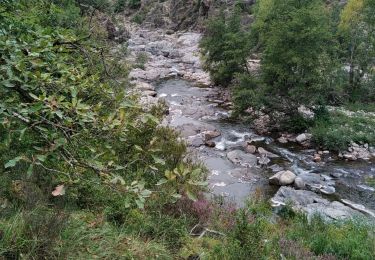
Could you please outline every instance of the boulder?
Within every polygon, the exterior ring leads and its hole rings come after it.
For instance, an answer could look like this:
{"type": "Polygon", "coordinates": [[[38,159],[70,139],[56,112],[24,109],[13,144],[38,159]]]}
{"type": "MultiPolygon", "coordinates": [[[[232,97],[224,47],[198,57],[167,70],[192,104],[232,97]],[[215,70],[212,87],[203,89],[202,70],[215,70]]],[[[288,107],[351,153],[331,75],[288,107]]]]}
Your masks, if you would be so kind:
{"type": "Polygon", "coordinates": [[[205,141],[208,141],[221,135],[221,134],[218,130],[215,130],[211,131],[205,131],[203,132],[205,141]]]}
{"type": "Polygon", "coordinates": [[[299,143],[303,143],[310,140],[312,136],[311,134],[304,133],[302,134],[301,134],[296,137],[296,141],[299,143]]]}
{"type": "Polygon", "coordinates": [[[286,205],[290,205],[294,211],[306,213],[309,221],[312,217],[318,214],[326,221],[340,220],[353,218],[360,217],[365,217],[362,213],[352,208],[347,206],[340,202],[336,201],[331,202],[323,198],[317,194],[313,192],[304,190],[296,190],[290,187],[281,187],[275,195],[271,200],[272,207],[279,209],[285,207],[286,205]]]}
{"type": "Polygon", "coordinates": [[[253,154],[255,153],[257,149],[256,146],[248,144],[245,146],[245,151],[248,153],[253,154]]]}
{"type": "Polygon", "coordinates": [[[212,148],[216,146],[215,142],[211,141],[205,141],[204,145],[205,143],[205,146],[212,148]]]}
{"type": "Polygon", "coordinates": [[[319,174],[306,172],[299,175],[295,178],[294,186],[298,189],[314,191],[315,192],[319,192],[325,194],[333,194],[335,193],[335,189],[334,187],[335,183],[334,181],[319,174]]]}
{"type": "Polygon", "coordinates": [[[259,178],[257,174],[256,173],[254,168],[250,169],[251,168],[238,168],[231,170],[229,174],[234,178],[240,179],[243,182],[247,182],[245,183],[257,181],[259,178]]]}
{"type": "Polygon", "coordinates": [[[239,150],[234,150],[232,151],[227,153],[227,157],[232,163],[237,164],[248,167],[253,167],[257,165],[257,157],[254,155],[243,152],[245,151],[239,150]]]}
{"type": "Polygon", "coordinates": [[[296,178],[296,175],[292,172],[288,170],[284,171],[281,171],[269,178],[269,183],[272,184],[282,186],[284,186],[292,184],[296,178]]]}

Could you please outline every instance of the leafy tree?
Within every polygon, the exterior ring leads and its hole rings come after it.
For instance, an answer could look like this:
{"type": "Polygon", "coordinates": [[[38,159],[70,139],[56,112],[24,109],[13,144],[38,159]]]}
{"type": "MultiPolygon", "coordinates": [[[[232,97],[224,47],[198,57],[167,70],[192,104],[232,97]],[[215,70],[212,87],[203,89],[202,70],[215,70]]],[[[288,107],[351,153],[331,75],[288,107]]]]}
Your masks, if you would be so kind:
{"type": "Polygon", "coordinates": [[[342,49],[344,50],[344,62],[347,67],[348,65],[348,77],[349,93],[353,101],[359,98],[366,99],[367,93],[362,91],[362,87],[369,81],[373,80],[374,71],[373,71],[375,52],[375,1],[371,0],[350,0],[342,11],[339,26],[339,35],[341,38],[342,49]],[[364,95],[362,97],[357,95],[364,95]]]}
{"type": "Polygon", "coordinates": [[[237,9],[230,17],[226,18],[223,11],[220,16],[209,21],[203,38],[200,43],[200,47],[204,58],[204,68],[209,71],[214,83],[224,86],[228,86],[236,73],[247,71],[247,58],[250,52],[249,43],[249,33],[241,28],[239,11],[237,9]]]}
{"type": "Polygon", "coordinates": [[[289,108],[294,107],[303,102],[308,103],[314,102],[325,95],[325,78],[329,76],[329,49],[332,44],[332,35],[329,29],[329,23],[328,14],[321,0],[289,0],[285,1],[274,1],[265,21],[269,24],[269,28],[263,35],[265,48],[262,58],[262,67],[263,78],[265,82],[269,87],[270,95],[285,100],[289,108]]]}

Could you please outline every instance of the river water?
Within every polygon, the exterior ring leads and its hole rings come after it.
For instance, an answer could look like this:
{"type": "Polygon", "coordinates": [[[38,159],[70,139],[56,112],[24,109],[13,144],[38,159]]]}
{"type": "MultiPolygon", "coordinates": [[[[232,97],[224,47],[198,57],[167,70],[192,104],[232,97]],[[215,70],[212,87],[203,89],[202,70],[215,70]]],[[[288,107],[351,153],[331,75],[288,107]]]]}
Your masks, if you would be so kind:
{"type": "Polygon", "coordinates": [[[330,154],[324,155],[322,162],[316,163],[312,160],[315,150],[308,149],[304,150],[296,143],[281,144],[270,137],[258,135],[243,123],[229,120],[229,111],[220,107],[221,100],[216,100],[218,91],[214,88],[205,88],[197,87],[187,81],[176,79],[160,82],[156,89],[159,98],[164,99],[169,107],[169,114],[166,120],[170,126],[180,131],[182,136],[190,145],[190,151],[204,163],[209,171],[208,180],[211,194],[225,196],[235,201],[238,205],[242,205],[250,197],[259,191],[269,199],[276,193],[279,187],[268,184],[268,178],[276,172],[284,169],[291,170],[298,175],[307,173],[318,176],[327,183],[336,189],[334,194],[325,197],[331,200],[347,199],[375,210],[375,189],[368,185],[368,180],[375,180],[375,163],[370,161],[345,162],[330,154]],[[232,163],[227,157],[227,153],[234,150],[244,150],[245,141],[263,148],[275,155],[267,165],[250,167],[232,163]],[[214,139],[215,147],[209,148],[202,143],[202,133],[206,130],[217,130],[222,134],[214,139]]]}

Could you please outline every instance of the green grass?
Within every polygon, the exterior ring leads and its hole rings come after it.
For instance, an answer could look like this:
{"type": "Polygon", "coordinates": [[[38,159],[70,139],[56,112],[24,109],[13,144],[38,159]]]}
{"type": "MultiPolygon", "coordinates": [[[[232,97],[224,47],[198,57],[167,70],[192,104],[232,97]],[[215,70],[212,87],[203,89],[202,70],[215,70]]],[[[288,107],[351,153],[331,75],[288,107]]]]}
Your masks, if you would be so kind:
{"type": "Polygon", "coordinates": [[[329,120],[318,120],[311,129],[315,143],[331,150],[345,150],[352,141],[356,143],[366,143],[370,145],[375,145],[375,116],[358,113],[352,116],[348,116],[342,112],[331,112],[330,115],[329,120]]]}

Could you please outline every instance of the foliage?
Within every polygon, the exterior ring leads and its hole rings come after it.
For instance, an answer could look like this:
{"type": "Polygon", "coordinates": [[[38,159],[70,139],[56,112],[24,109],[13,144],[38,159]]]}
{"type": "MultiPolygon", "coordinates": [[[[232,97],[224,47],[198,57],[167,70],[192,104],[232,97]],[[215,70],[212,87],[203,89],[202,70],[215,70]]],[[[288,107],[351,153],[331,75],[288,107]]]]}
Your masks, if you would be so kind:
{"type": "Polygon", "coordinates": [[[269,29],[264,35],[264,44],[265,46],[262,58],[262,71],[264,82],[269,86],[268,90],[268,94],[272,96],[274,95],[287,101],[291,106],[302,103],[307,104],[314,102],[324,96],[324,88],[325,78],[329,76],[330,60],[329,51],[328,47],[332,45],[332,41],[328,26],[329,22],[327,13],[323,5],[320,0],[308,1],[301,1],[290,0],[286,1],[274,1],[267,17],[269,29]]]}
{"type": "Polygon", "coordinates": [[[135,64],[134,66],[135,68],[139,68],[143,70],[145,69],[145,65],[148,61],[149,58],[147,53],[145,52],[138,52],[136,56],[135,64]]]}
{"type": "Polygon", "coordinates": [[[114,6],[114,11],[115,13],[119,13],[124,11],[126,7],[126,0],[117,0],[114,6]]]}
{"type": "Polygon", "coordinates": [[[366,143],[370,145],[375,145],[375,134],[373,130],[375,126],[375,117],[370,114],[367,114],[360,111],[359,112],[345,111],[353,114],[348,115],[343,111],[330,112],[330,119],[318,120],[311,129],[311,134],[312,132],[314,142],[329,149],[342,151],[346,149],[351,142],[362,143],[366,143]]]}
{"type": "MultiPolygon", "coordinates": [[[[56,4],[40,0],[15,2],[9,1],[1,6],[0,57],[0,76],[2,84],[0,88],[0,153],[1,173],[0,177],[1,225],[0,230],[1,256],[10,254],[16,258],[22,255],[32,258],[55,257],[60,254],[69,255],[70,251],[61,247],[57,253],[54,249],[58,243],[68,243],[59,236],[73,227],[65,221],[73,210],[90,210],[103,217],[110,230],[115,226],[122,226],[128,220],[131,210],[135,208],[144,209],[153,203],[169,204],[177,200],[162,195],[177,190],[185,194],[188,186],[191,197],[202,188],[191,189],[190,186],[201,180],[204,173],[198,170],[196,165],[184,163],[182,159],[186,149],[184,143],[176,141],[178,135],[172,130],[158,125],[163,114],[159,105],[146,112],[137,103],[136,97],[125,95],[128,84],[126,79],[128,66],[120,62],[124,57],[109,50],[110,43],[105,41],[103,25],[97,17],[80,17],[72,1],[64,1],[56,4]],[[178,177],[171,187],[156,185],[168,170],[177,168],[184,169],[183,182],[178,177]],[[67,218],[62,219],[62,226],[58,225],[59,221],[55,216],[65,216],[65,211],[67,218]],[[194,173],[192,178],[186,169],[194,173]],[[40,218],[33,212],[41,212],[40,218]]],[[[179,232],[174,237],[182,236],[186,223],[172,219],[167,226],[176,221],[171,232],[179,225],[179,232]]],[[[160,226],[166,233],[163,223],[150,222],[150,229],[160,226]]],[[[115,241],[120,236],[109,233],[110,240],[115,241]]],[[[162,240],[168,240],[170,235],[160,236],[162,240]]],[[[158,219],[153,215],[146,215],[153,220],[158,219]]],[[[149,237],[157,236],[155,232],[150,232],[149,237]]],[[[89,235],[91,240],[98,234],[89,235]]],[[[159,252],[165,252],[161,245],[159,252]]]]}
{"type": "Polygon", "coordinates": [[[211,77],[215,84],[225,86],[229,85],[235,74],[243,72],[247,70],[247,63],[246,59],[249,54],[248,44],[249,42],[249,36],[247,32],[242,30],[241,27],[239,12],[235,11],[230,17],[226,18],[223,12],[219,17],[208,22],[205,34],[200,43],[200,46],[204,62],[204,68],[210,72],[211,77]]]}
{"type": "Polygon", "coordinates": [[[375,55],[375,20],[374,16],[375,8],[375,2],[372,0],[361,0],[357,1],[349,1],[341,13],[338,33],[339,35],[342,49],[344,50],[342,56],[344,64],[349,68],[346,70],[348,80],[347,87],[350,101],[362,100],[366,102],[370,102],[374,100],[373,90],[374,80],[374,72],[373,68],[374,64],[373,58],[375,55]],[[369,84],[373,85],[368,88],[365,86],[369,84]]]}

